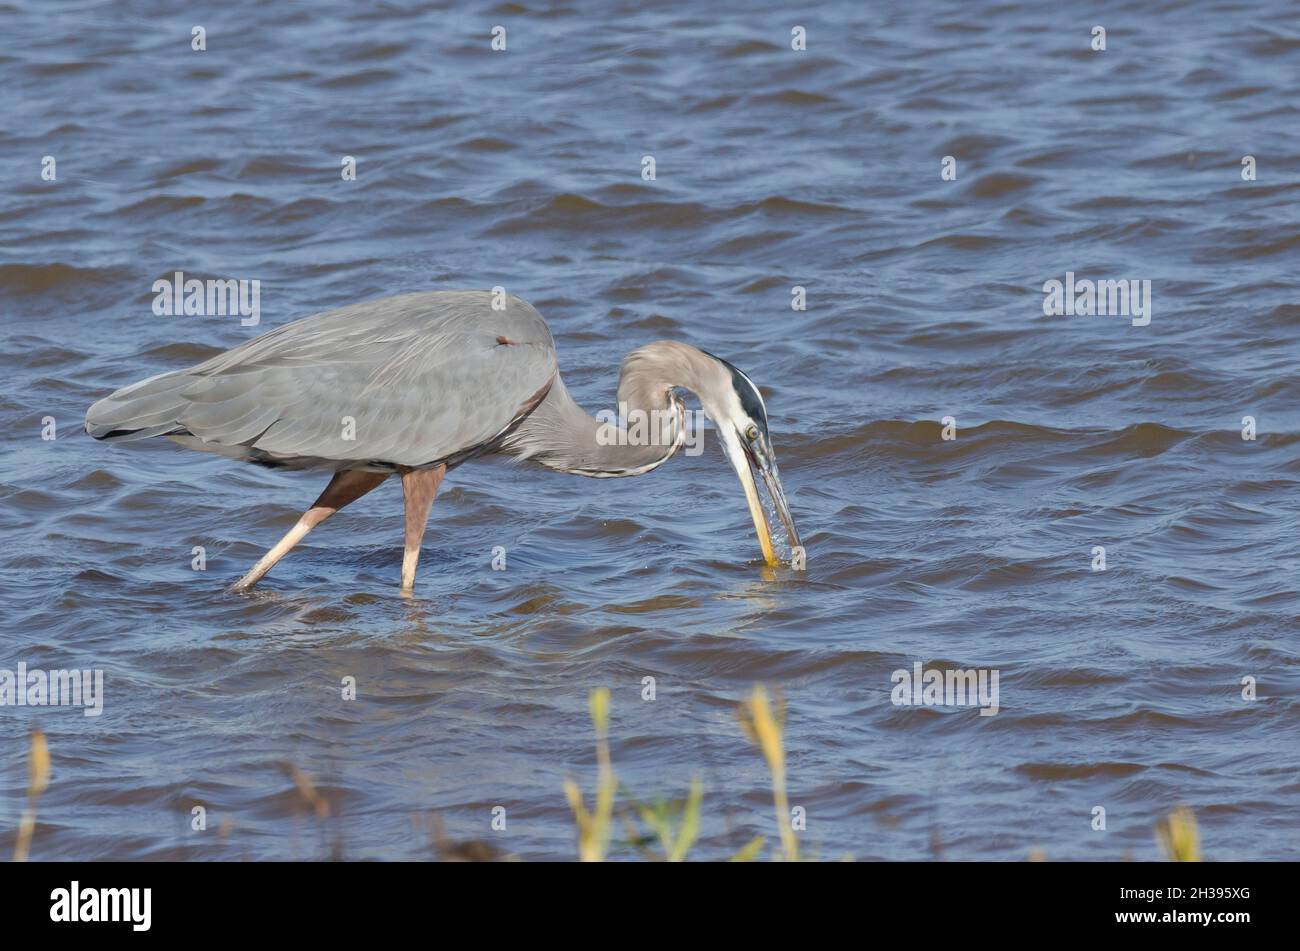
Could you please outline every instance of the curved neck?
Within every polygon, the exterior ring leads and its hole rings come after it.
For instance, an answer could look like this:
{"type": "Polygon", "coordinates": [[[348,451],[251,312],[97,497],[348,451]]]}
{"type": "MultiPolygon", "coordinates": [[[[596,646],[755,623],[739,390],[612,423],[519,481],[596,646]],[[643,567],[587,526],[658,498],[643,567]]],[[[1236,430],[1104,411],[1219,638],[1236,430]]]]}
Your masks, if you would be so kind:
{"type": "Polygon", "coordinates": [[[623,363],[620,375],[617,409],[591,416],[576,404],[558,375],[544,401],[502,442],[502,451],[561,471],[594,477],[618,477],[638,475],[658,467],[675,453],[685,440],[685,405],[672,391],[676,387],[694,389],[697,382],[683,358],[683,351],[694,351],[686,345],[661,343],[635,350],[623,363]]]}

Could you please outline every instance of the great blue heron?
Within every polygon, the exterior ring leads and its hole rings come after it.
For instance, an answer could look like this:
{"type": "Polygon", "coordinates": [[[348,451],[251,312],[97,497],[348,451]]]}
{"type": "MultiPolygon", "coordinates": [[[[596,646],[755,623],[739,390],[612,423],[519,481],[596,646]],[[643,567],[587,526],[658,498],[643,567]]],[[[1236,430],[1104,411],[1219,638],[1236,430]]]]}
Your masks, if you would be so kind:
{"type": "Polygon", "coordinates": [[[559,375],[553,338],[543,318],[524,300],[481,290],[405,294],[350,306],[297,320],[186,370],[163,373],[119,390],[89,408],[85,429],[97,439],[124,441],[163,434],[186,446],[275,467],[329,469],[334,473],[327,487],[294,526],[232,589],[249,590],[315,526],[395,473],[401,476],[405,501],[405,541],[401,588],[411,590],[430,508],[447,469],[494,451],[509,454],[564,472],[594,477],[637,476],[656,468],[676,452],[686,436],[685,408],[675,388],[695,392],[742,484],[765,560],[777,565],[772,538],[750,466],[760,472],[792,546],[800,545],[774,460],[763,399],[751,379],[727,361],[672,340],[651,343],[629,354],[622,366],[617,394],[622,417],[659,420],[629,438],[629,429],[592,418],[573,401],[559,375]]]}

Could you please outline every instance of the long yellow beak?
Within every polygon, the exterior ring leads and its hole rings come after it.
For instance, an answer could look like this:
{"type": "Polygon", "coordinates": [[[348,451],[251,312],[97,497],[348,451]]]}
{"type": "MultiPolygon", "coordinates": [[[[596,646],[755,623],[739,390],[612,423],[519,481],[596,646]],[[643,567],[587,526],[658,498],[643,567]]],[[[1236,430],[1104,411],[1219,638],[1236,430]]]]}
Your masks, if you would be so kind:
{"type": "Polygon", "coordinates": [[[741,482],[766,564],[770,567],[777,567],[780,563],[775,553],[769,526],[758,495],[757,487],[749,466],[746,464],[736,469],[741,482]]]}
{"type": "Polygon", "coordinates": [[[758,468],[771,495],[776,513],[787,530],[792,548],[799,548],[800,542],[770,448],[764,443],[751,452],[742,446],[737,436],[723,427],[718,431],[724,453],[735,470],[742,486],[766,564],[772,568],[782,564],[776,553],[770,525],[760,498],[751,463],[758,468]]]}

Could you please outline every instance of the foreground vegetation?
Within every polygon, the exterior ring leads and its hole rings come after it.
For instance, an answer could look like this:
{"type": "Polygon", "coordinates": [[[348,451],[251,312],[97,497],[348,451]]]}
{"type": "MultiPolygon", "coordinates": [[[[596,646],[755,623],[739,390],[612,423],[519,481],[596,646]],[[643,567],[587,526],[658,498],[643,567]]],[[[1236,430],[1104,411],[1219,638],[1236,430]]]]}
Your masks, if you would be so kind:
{"type": "MultiPolygon", "coordinates": [[[[563,791],[575,818],[577,858],[585,862],[603,862],[608,855],[617,818],[629,844],[642,857],[650,861],[685,862],[698,838],[703,800],[703,784],[696,778],[684,798],[641,801],[618,782],[609,751],[609,689],[601,688],[589,693],[589,711],[595,733],[597,774],[594,795],[590,805],[576,781],[567,778],[563,791]]],[[[772,701],[764,687],[758,685],[736,711],[742,732],[758,748],[769,770],[777,836],[769,848],[768,836],[758,835],[729,857],[728,861],[752,861],[766,856],[775,861],[799,861],[801,857],[787,794],[784,737],[784,704],[772,701]]],[[[36,827],[37,802],[50,783],[51,762],[46,740],[41,731],[33,731],[30,740],[26,800],[17,831],[13,861],[27,861],[36,827]]],[[[1191,810],[1180,806],[1156,824],[1156,837],[1168,861],[1193,862],[1201,860],[1198,826],[1191,810]]],[[[444,835],[441,823],[435,816],[427,824],[435,854],[442,860],[486,861],[511,858],[485,842],[453,842],[444,835]]],[[[321,824],[322,837],[332,812],[328,798],[319,791],[310,777],[295,766],[286,764],[285,771],[292,780],[306,812],[321,824]]],[[[330,858],[343,859],[343,843],[337,840],[326,848],[330,858]]],[[[1048,858],[1037,848],[1027,856],[1032,861],[1048,858]]],[[[231,824],[227,821],[218,832],[224,838],[230,834],[231,824]]]]}

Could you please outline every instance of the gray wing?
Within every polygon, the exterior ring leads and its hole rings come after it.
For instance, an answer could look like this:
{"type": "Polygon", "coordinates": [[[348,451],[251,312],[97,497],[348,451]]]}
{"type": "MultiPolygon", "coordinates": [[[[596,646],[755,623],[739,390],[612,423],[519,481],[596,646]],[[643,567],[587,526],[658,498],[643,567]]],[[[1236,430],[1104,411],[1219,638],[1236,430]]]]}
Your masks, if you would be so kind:
{"type": "Polygon", "coordinates": [[[85,428],[96,438],[134,438],[164,434],[199,448],[284,464],[365,463],[417,466],[457,456],[489,443],[535,406],[557,374],[554,343],[542,317],[525,301],[509,296],[504,310],[493,310],[490,291],[413,293],[355,305],[298,320],[191,368],[154,377],[115,392],[89,408],[85,428]]]}

